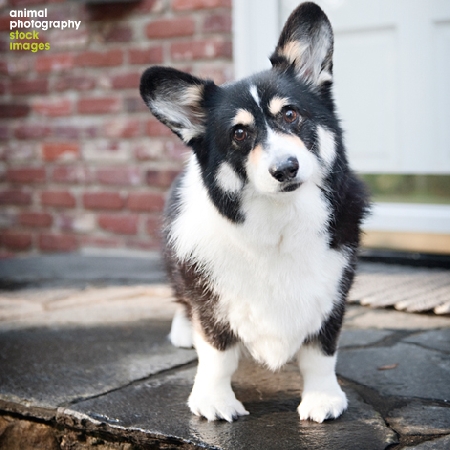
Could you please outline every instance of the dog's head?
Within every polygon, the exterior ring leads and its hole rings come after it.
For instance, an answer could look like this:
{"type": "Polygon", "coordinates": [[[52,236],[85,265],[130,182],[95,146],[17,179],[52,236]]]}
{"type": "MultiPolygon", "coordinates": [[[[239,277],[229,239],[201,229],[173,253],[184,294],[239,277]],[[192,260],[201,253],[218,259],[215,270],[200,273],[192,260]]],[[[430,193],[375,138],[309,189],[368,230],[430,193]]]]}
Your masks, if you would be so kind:
{"type": "Polygon", "coordinates": [[[271,58],[271,69],[240,81],[221,86],[171,68],[151,67],[143,74],[141,82],[141,95],[153,114],[193,149],[201,169],[204,181],[217,206],[239,202],[242,189],[251,189],[263,195],[285,195],[300,188],[303,183],[312,182],[318,184],[331,171],[336,159],[336,154],[341,151],[341,133],[335,114],[330,90],[332,79],[333,32],[329,21],[321,9],[313,3],[303,3],[292,13],[283,29],[277,46],[271,58]]]}

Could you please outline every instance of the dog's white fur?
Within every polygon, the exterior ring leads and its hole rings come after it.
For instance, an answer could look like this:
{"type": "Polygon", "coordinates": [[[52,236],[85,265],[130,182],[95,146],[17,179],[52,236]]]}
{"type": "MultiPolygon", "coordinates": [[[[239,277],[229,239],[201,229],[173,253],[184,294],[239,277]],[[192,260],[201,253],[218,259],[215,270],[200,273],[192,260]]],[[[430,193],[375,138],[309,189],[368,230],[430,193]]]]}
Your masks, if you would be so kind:
{"type": "MultiPolygon", "coordinates": [[[[211,201],[203,184],[196,157],[193,153],[180,189],[181,201],[179,214],[172,226],[170,238],[177,258],[181,260],[193,260],[202,264],[213,292],[219,296],[218,319],[226,321],[245,347],[255,359],[273,369],[278,368],[300,352],[300,366],[305,383],[299,411],[302,419],[310,418],[320,422],[327,417],[337,417],[347,406],[346,398],[337,382],[334,370],[335,357],[323,356],[319,350],[299,347],[306,338],[318,333],[323,322],[330,314],[339,293],[339,283],[348,259],[345,251],[330,250],[326,236],[326,227],[330,210],[320,191],[321,170],[311,152],[312,169],[300,189],[280,195],[259,192],[251,182],[243,188],[242,209],[246,217],[243,224],[234,224],[220,214],[211,201]],[[318,393],[317,382],[321,388],[318,393]]],[[[236,399],[230,385],[230,378],[237,365],[238,353],[236,347],[223,351],[215,350],[199,332],[194,332],[194,342],[199,358],[198,374],[188,403],[192,411],[213,421],[216,416],[230,421],[235,416],[247,413],[236,399]]],[[[178,329],[174,320],[171,341],[178,341],[178,329]]],[[[177,319],[186,331],[185,323],[177,319]]]]}

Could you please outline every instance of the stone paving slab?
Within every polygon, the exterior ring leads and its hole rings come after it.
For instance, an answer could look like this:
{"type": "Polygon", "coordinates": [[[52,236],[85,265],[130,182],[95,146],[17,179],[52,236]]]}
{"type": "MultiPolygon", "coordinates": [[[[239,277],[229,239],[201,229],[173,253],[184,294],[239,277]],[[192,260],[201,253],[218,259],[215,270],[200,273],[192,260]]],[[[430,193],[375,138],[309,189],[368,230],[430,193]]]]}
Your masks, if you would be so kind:
{"type": "Polygon", "coordinates": [[[431,406],[419,401],[413,401],[406,406],[396,409],[390,412],[387,418],[387,422],[400,433],[404,435],[429,435],[450,434],[450,408],[437,404],[431,406]]]}
{"type": "Polygon", "coordinates": [[[343,376],[361,384],[369,385],[382,395],[429,399],[439,399],[450,404],[450,359],[448,354],[401,342],[391,346],[384,346],[366,347],[358,349],[344,349],[340,352],[337,365],[337,371],[343,376]]]}
{"type": "Polygon", "coordinates": [[[128,322],[145,319],[151,319],[170,320],[174,314],[175,308],[170,289],[167,285],[152,284],[148,285],[103,287],[94,285],[81,288],[38,287],[23,289],[16,291],[0,291],[0,330],[13,329],[21,329],[25,327],[50,326],[57,324],[77,324],[92,325],[109,323],[128,322]]]}
{"type": "Polygon", "coordinates": [[[72,327],[33,328],[18,330],[0,331],[0,399],[25,408],[35,408],[38,415],[38,408],[51,409],[82,399],[106,393],[135,381],[174,367],[191,362],[196,358],[194,350],[183,350],[173,347],[167,339],[169,323],[161,321],[141,321],[135,323],[96,327],[72,327]]]}
{"type": "Polygon", "coordinates": [[[418,445],[405,447],[409,450],[448,450],[450,447],[450,436],[447,436],[440,438],[430,441],[425,442],[418,445]]]}
{"type": "Polygon", "coordinates": [[[293,449],[322,450],[326,448],[352,450],[360,450],[362,441],[366,450],[384,449],[397,441],[395,433],[385,425],[382,417],[369,405],[365,403],[351,387],[344,386],[351,405],[347,413],[339,419],[321,424],[299,421],[296,409],[299,403],[301,381],[296,365],[290,364],[276,374],[245,360],[234,377],[234,384],[237,397],[243,402],[250,414],[231,424],[224,421],[212,423],[192,415],[186,405],[195,373],[195,368],[181,370],[172,375],[154,377],[149,381],[135,384],[106,396],[77,404],[74,408],[61,411],[65,422],[69,416],[72,425],[81,421],[102,422],[113,428],[132,429],[140,430],[151,436],[162,438],[169,436],[177,440],[202,447],[228,450],[293,449]]]}

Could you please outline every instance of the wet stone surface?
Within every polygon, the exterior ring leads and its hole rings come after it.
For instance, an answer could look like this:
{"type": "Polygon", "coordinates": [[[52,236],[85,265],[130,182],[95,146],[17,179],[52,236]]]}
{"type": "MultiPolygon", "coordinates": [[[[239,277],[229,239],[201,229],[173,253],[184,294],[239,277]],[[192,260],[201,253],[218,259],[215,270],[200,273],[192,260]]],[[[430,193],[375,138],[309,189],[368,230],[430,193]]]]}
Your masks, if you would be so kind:
{"type": "Polygon", "coordinates": [[[102,394],[132,382],[173,367],[193,361],[196,357],[194,351],[177,349],[171,345],[167,339],[170,323],[158,321],[143,321],[131,325],[127,324],[111,326],[84,327],[76,328],[61,327],[0,331],[0,398],[5,401],[11,401],[28,407],[53,408],[69,402],[102,394]]]}
{"type": "Polygon", "coordinates": [[[174,374],[153,377],[150,381],[136,384],[103,397],[80,403],[70,410],[65,410],[63,415],[103,422],[111,426],[129,429],[140,429],[153,436],[170,436],[182,441],[208,448],[257,450],[262,449],[300,449],[321,450],[325,448],[359,450],[363,441],[367,450],[384,449],[388,445],[396,442],[396,434],[386,426],[382,418],[370,405],[366,404],[350,386],[344,384],[344,389],[349,398],[350,408],[341,418],[321,424],[300,421],[296,410],[299,403],[301,381],[295,364],[288,365],[276,375],[249,361],[243,361],[234,379],[235,393],[251,414],[230,424],[224,421],[210,422],[192,415],[186,405],[195,373],[195,368],[178,371],[174,374]]]}
{"type": "Polygon", "coordinates": [[[409,450],[448,450],[450,447],[450,436],[446,436],[444,437],[443,437],[432,440],[420,444],[418,445],[405,447],[409,450]]]}
{"type": "Polygon", "coordinates": [[[441,450],[450,448],[450,317],[430,314],[411,314],[390,309],[376,309],[349,304],[340,345],[337,370],[341,384],[349,399],[349,408],[339,419],[321,424],[299,420],[297,410],[301,394],[301,381],[296,364],[290,363],[275,374],[244,359],[233,381],[236,394],[251,414],[231,424],[223,421],[210,422],[192,415],[186,405],[196,370],[195,351],[172,348],[167,339],[173,307],[167,286],[153,284],[162,280],[154,262],[107,258],[101,267],[99,259],[51,257],[40,265],[40,258],[0,264],[0,270],[6,270],[6,283],[25,283],[27,289],[0,291],[0,449],[92,450],[181,449],[269,449],[398,450],[402,449],[441,450]]]}
{"type": "Polygon", "coordinates": [[[337,366],[337,371],[343,376],[359,383],[368,385],[384,396],[414,397],[418,398],[450,400],[450,359],[447,354],[413,345],[400,342],[392,346],[342,350],[339,355],[337,366]]]}
{"type": "Polygon", "coordinates": [[[403,435],[429,435],[450,434],[450,408],[439,405],[429,405],[421,403],[418,401],[413,401],[405,407],[396,409],[389,413],[387,420],[390,426],[403,435]]]}

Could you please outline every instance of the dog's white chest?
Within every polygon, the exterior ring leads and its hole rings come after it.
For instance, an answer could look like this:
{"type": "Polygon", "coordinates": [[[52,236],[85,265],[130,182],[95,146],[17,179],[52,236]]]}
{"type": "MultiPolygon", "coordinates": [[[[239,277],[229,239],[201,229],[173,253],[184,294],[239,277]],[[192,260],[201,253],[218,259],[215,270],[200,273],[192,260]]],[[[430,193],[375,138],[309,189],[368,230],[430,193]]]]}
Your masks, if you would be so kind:
{"type": "Polygon", "coordinates": [[[219,320],[226,321],[255,358],[274,369],[279,367],[292,357],[306,338],[318,332],[324,319],[329,315],[338,292],[342,271],[348,261],[344,254],[328,248],[325,227],[328,216],[327,208],[317,187],[311,184],[302,186],[298,193],[287,194],[283,202],[251,197],[249,193],[243,197],[244,223],[237,225],[230,222],[217,212],[200,183],[189,183],[189,176],[184,187],[184,206],[172,230],[176,253],[179,258],[193,257],[202,263],[211,285],[220,300],[217,311],[219,320]]]}
{"type": "Polygon", "coordinates": [[[228,246],[228,251],[224,249],[225,256],[219,267],[214,267],[214,285],[221,298],[220,311],[223,319],[229,322],[233,330],[256,359],[267,364],[270,368],[278,368],[293,356],[305,339],[319,331],[323,320],[328,316],[336,298],[345,258],[339,253],[328,248],[325,237],[317,232],[307,233],[299,227],[297,231],[304,234],[300,235],[288,229],[273,240],[279,243],[267,244],[262,237],[258,245],[256,241],[249,252],[244,245],[240,248],[228,246]]]}

